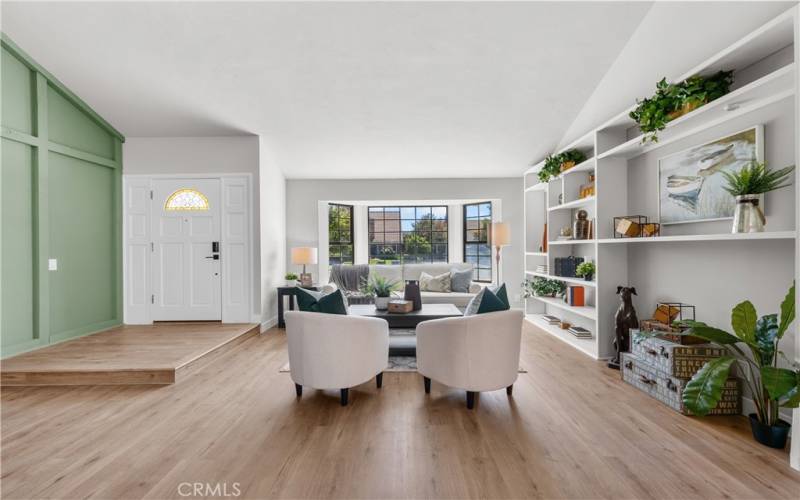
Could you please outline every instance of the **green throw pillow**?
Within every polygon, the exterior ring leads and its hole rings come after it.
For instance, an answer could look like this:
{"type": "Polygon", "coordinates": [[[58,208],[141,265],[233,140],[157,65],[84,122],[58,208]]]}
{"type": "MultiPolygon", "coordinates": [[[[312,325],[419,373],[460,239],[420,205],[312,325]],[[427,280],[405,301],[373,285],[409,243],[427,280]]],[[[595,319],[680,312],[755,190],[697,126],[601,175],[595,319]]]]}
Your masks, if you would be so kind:
{"type": "Polygon", "coordinates": [[[507,300],[507,295],[504,284],[494,291],[488,287],[484,287],[470,302],[465,311],[464,316],[507,310],[511,308],[507,300]]]}
{"type": "Polygon", "coordinates": [[[325,294],[301,288],[297,288],[297,300],[300,311],[347,315],[348,313],[346,300],[340,289],[328,294],[325,294]]]}
{"type": "Polygon", "coordinates": [[[508,297],[505,282],[498,287],[491,287],[492,292],[506,305],[506,309],[510,309],[510,303],[508,297]]]}

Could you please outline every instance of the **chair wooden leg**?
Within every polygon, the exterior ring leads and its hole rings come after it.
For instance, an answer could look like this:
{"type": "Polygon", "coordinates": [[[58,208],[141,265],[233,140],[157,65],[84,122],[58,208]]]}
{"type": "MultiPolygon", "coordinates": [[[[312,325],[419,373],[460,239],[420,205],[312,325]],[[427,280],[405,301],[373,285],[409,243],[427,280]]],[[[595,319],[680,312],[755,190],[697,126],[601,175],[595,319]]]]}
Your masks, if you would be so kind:
{"type": "Polygon", "coordinates": [[[469,409],[473,409],[474,407],[474,402],[476,393],[471,391],[467,391],[467,408],[469,409]]]}
{"type": "Polygon", "coordinates": [[[427,377],[423,377],[424,385],[424,389],[426,394],[428,394],[430,393],[431,385],[431,379],[427,377]]]}
{"type": "Polygon", "coordinates": [[[383,372],[380,373],[376,375],[376,385],[378,389],[382,388],[382,384],[383,372]]]}
{"type": "Polygon", "coordinates": [[[511,396],[513,391],[513,384],[507,387],[506,390],[508,396],[511,396]]]}
{"type": "Polygon", "coordinates": [[[298,384],[295,383],[296,395],[298,398],[302,396],[302,391],[303,389],[302,385],[298,384]]]}
{"type": "Polygon", "coordinates": [[[345,389],[341,389],[340,394],[341,406],[346,406],[348,403],[349,389],[347,388],[343,388],[345,389]]]}

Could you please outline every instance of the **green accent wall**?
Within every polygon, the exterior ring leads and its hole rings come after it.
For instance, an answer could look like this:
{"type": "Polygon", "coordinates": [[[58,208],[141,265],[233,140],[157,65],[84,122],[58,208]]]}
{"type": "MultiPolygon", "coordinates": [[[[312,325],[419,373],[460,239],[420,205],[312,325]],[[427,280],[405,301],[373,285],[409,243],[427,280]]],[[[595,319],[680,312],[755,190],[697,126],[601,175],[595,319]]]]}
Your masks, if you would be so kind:
{"type": "Polygon", "coordinates": [[[122,324],[122,195],[121,185],[123,136],[3,34],[1,39],[0,106],[0,162],[0,223],[0,356],[4,357],[122,324]],[[48,271],[49,258],[58,259],[58,270],[48,271]]]}

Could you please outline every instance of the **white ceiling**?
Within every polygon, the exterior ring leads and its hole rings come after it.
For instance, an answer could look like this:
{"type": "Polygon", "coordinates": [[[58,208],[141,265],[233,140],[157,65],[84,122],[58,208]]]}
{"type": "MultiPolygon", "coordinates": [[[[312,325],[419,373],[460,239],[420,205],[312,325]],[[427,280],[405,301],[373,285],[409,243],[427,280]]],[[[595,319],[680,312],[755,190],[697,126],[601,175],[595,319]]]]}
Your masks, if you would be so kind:
{"type": "Polygon", "coordinates": [[[553,149],[652,4],[648,3],[448,3],[2,3],[2,30],[126,136],[205,136],[255,134],[263,136],[280,168],[291,178],[474,177],[518,176],[530,161],[553,149]]]}

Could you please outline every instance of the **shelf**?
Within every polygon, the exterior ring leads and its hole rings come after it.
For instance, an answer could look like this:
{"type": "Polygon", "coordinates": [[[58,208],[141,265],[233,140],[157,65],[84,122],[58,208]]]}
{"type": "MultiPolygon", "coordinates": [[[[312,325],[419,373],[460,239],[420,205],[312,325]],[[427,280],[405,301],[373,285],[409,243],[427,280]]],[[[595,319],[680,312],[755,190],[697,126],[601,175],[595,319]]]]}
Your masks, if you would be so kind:
{"type": "Polygon", "coordinates": [[[796,63],[791,63],[765,76],[668,123],[665,129],[657,133],[660,140],[656,143],[642,143],[643,134],[635,137],[598,155],[598,158],[623,158],[630,159],[699,133],[728,121],[764,107],[781,101],[794,95],[793,78],[796,63]],[[701,123],[690,129],[679,132],[675,130],[678,126],[700,122],[700,118],[704,119],[701,123]],[[731,110],[728,106],[734,106],[731,110]]]}
{"type": "Polygon", "coordinates": [[[775,231],[771,232],[751,233],[734,233],[691,235],[661,236],[655,237],[627,238],[608,238],[596,240],[601,244],[634,243],[684,242],[701,241],[742,241],[765,240],[794,240],[796,237],[796,231],[775,231]]]}
{"type": "Polygon", "coordinates": [[[528,256],[545,257],[547,256],[547,252],[526,252],[525,255],[528,256]]]}
{"type": "Polygon", "coordinates": [[[543,319],[541,314],[527,314],[525,319],[538,328],[576,348],[591,357],[597,359],[595,337],[587,339],[578,338],[573,336],[565,330],[563,330],[558,326],[549,324],[543,319]]]}
{"type": "Polygon", "coordinates": [[[592,157],[573,167],[563,172],[557,177],[554,179],[559,179],[565,176],[576,173],[590,171],[595,169],[595,159],[596,158],[592,157]]]}
{"type": "Polygon", "coordinates": [[[596,320],[596,309],[591,306],[584,306],[578,307],[569,305],[561,299],[548,297],[537,297],[535,296],[531,299],[537,300],[546,304],[592,320],[596,320]]]}
{"type": "Polygon", "coordinates": [[[549,241],[547,245],[557,245],[555,246],[564,245],[571,245],[592,244],[598,241],[594,239],[576,240],[572,240],[559,240],[549,241]]]}
{"type": "Polygon", "coordinates": [[[590,196],[580,199],[576,200],[559,205],[547,208],[548,212],[549,211],[563,210],[576,208],[588,205],[594,203],[596,196],[590,196]]]}
{"type": "Polygon", "coordinates": [[[581,278],[566,277],[556,276],[538,272],[532,271],[526,271],[526,273],[535,276],[560,281],[571,284],[589,287],[593,288],[597,286],[595,281],[587,281],[581,278]]]}
{"type": "Polygon", "coordinates": [[[540,182],[536,184],[525,189],[525,192],[543,191],[543,192],[547,191],[548,187],[548,183],[544,183],[540,182]]]}

